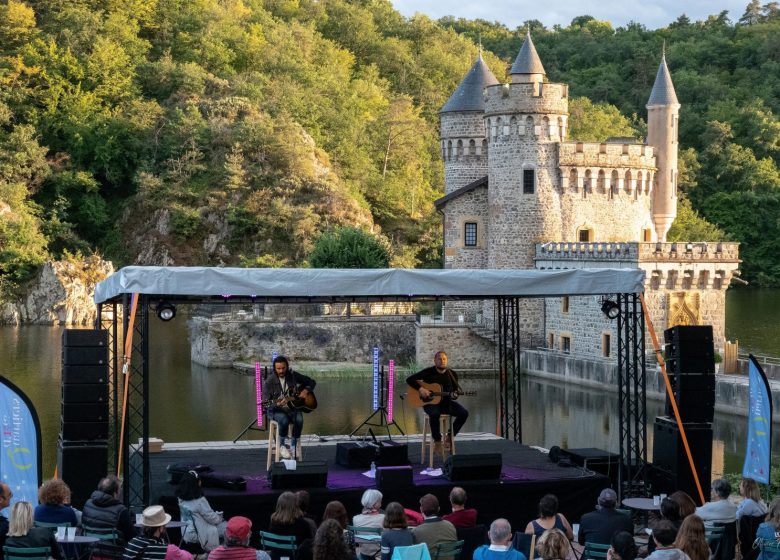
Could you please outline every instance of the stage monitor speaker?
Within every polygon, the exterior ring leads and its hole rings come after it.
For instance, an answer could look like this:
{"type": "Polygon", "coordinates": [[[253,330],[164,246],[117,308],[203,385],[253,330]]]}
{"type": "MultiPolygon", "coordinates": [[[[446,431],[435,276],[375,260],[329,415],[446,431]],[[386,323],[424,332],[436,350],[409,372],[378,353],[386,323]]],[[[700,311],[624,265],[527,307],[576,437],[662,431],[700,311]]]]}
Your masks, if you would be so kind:
{"type": "Polygon", "coordinates": [[[391,441],[380,441],[378,453],[377,465],[382,467],[401,466],[409,464],[408,455],[408,444],[391,441]]]}
{"type": "Polygon", "coordinates": [[[270,485],[272,489],[298,489],[326,487],[327,483],[327,461],[298,461],[295,470],[287,470],[283,462],[276,462],[272,464],[269,474],[270,485]]]}
{"type": "Polygon", "coordinates": [[[482,454],[459,454],[448,457],[444,464],[443,469],[444,476],[451,481],[484,480],[496,480],[500,478],[502,466],[502,457],[500,453],[484,453],[482,454]]]}
{"type": "Polygon", "coordinates": [[[62,403],[108,403],[108,384],[104,383],[96,383],[94,384],[62,384],[62,403]]]}
{"type": "Polygon", "coordinates": [[[337,455],[336,462],[340,465],[349,468],[369,468],[371,463],[377,459],[377,446],[367,443],[343,442],[337,443],[336,450],[337,455]]]}
{"type": "Polygon", "coordinates": [[[378,467],[376,471],[376,484],[378,489],[384,493],[387,491],[392,491],[399,488],[407,488],[413,486],[413,471],[411,466],[408,465],[404,466],[390,466],[378,467]]]}
{"type": "Polygon", "coordinates": [[[86,501],[97,487],[98,483],[107,474],[108,449],[105,443],[100,444],[92,442],[65,442],[59,440],[57,450],[57,469],[59,477],[67,483],[71,490],[71,506],[81,509],[86,501]]]}
{"type": "Polygon", "coordinates": [[[72,366],[64,365],[62,368],[62,383],[70,385],[75,384],[108,384],[108,364],[91,366],[89,365],[72,366]]]}
{"type": "MultiPolygon", "coordinates": [[[[669,417],[656,417],[654,425],[653,458],[653,466],[658,479],[667,479],[674,484],[674,490],[683,490],[693,497],[698,494],[679,430],[675,420],[669,417]],[[659,471],[663,476],[658,475],[659,471]]],[[[684,427],[700,483],[704,486],[709,485],[711,478],[712,448],[713,436],[711,424],[707,423],[685,423],[684,427]]]]}

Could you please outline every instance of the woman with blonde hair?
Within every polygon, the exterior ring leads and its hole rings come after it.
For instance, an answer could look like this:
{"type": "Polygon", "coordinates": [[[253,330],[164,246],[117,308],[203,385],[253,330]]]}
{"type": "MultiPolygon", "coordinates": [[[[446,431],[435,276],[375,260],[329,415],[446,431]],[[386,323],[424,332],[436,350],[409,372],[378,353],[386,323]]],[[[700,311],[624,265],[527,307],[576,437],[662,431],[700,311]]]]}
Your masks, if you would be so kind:
{"type": "Polygon", "coordinates": [[[743,516],[764,516],[767,512],[767,507],[761,498],[760,490],[756,481],[750,478],[743,478],[739,485],[739,492],[743,499],[738,506],[736,514],[738,520],[743,516]]]}
{"type": "Polygon", "coordinates": [[[62,479],[51,479],[44,482],[40,488],[38,494],[39,505],[35,508],[34,515],[34,521],[55,524],[67,524],[74,527],[79,524],[78,519],[74,510],[70,505],[71,493],[69,486],[62,479]]]}
{"type": "Polygon", "coordinates": [[[780,496],[771,501],[768,510],[765,522],[760,524],[756,533],[756,544],[761,550],[757,560],[780,560],[780,553],[776,548],[773,550],[764,550],[760,543],[766,541],[772,543],[776,543],[776,534],[780,529],[780,496]]]}
{"type": "Polygon", "coordinates": [[[31,504],[25,501],[19,501],[12,506],[8,532],[5,542],[5,546],[17,548],[27,548],[48,547],[50,556],[57,560],[60,558],[60,551],[53,532],[50,528],[35,527],[33,523],[33,510],[31,504]]]}
{"type": "Polygon", "coordinates": [[[536,548],[540,558],[543,560],[566,560],[570,555],[572,549],[568,538],[560,529],[554,528],[545,530],[537,542],[536,548]]]}
{"type": "Polygon", "coordinates": [[[700,517],[694,514],[686,517],[681,524],[674,542],[674,546],[686,553],[691,560],[708,560],[710,553],[709,545],[706,539],[704,523],[700,517]]]}

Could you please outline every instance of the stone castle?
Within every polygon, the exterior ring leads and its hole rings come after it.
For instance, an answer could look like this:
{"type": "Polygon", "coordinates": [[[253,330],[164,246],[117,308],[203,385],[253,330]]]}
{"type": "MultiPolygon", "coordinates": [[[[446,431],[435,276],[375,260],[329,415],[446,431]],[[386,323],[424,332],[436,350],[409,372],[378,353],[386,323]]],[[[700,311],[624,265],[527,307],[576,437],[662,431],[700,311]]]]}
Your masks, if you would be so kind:
{"type": "MultiPolygon", "coordinates": [[[[445,169],[445,195],[435,202],[444,219],[444,268],[548,268],[639,267],[646,271],[646,298],[653,324],[661,339],[665,328],[678,324],[713,324],[716,350],[722,349],[725,339],[725,294],[733,275],[739,275],[738,243],[667,242],[666,235],[677,213],[678,139],[679,104],[664,55],[647,103],[648,121],[647,143],[628,138],[611,138],[601,142],[581,142],[568,138],[568,85],[546,82],[545,70],[528,33],[510,72],[510,83],[499,83],[480,56],[440,112],[441,151],[445,169]]],[[[561,298],[523,301],[522,347],[597,359],[615,359],[617,339],[616,325],[600,312],[600,298],[561,298]]],[[[485,332],[492,331],[492,302],[459,302],[445,304],[442,320],[430,325],[421,324],[417,334],[417,359],[426,362],[436,345],[450,349],[452,361],[463,367],[485,361],[485,332]]]]}

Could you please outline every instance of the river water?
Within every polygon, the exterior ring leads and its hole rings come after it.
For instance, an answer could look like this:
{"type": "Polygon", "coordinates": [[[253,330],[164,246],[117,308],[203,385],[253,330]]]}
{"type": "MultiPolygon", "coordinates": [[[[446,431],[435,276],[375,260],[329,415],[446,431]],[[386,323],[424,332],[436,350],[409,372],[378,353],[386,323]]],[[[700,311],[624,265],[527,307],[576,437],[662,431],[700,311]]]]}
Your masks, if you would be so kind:
{"type": "MultiPolygon", "coordinates": [[[[255,416],[254,377],[239,374],[229,369],[207,369],[190,363],[185,320],[181,315],[169,323],[151,320],[151,401],[150,434],[169,442],[232,440],[255,416]]],[[[589,389],[526,378],[522,390],[522,419],[524,443],[546,447],[557,445],[565,448],[594,447],[615,452],[618,447],[617,397],[614,392],[589,389]]],[[[56,461],[56,441],[60,426],[60,378],[61,328],[27,326],[23,327],[0,327],[0,373],[22,388],[34,402],[40,418],[43,440],[44,478],[52,475],[56,461]]],[[[758,354],[780,356],[780,325],[776,320],[780,311],[780,290],[733,290],[728,293],[727,337],[758,354]]],[[[365,378],[322,378],[317,388],[318,410],[307,416],[304,433],[322,436],[350,433],[371,414],[372,388],[368,371],[365,378]]],[[[718,413],[714,421],[713,473],[741,472],[747,419],[718,413]]],[[[477,395],[461,397],[471,414],[464,431],[496,432],[497,387],[493,379],[467,378],[464,387],[476,391],[477,395]]],[[[420,413],[395,396],[394,404],[395,420],[405,433],[420,433],[420,413]]],[[[652,450],[652,420],[663,412],[661,402],[648,401],[648,449],[652,450]]],[[[266,437],[265,432],[250,431],[246,437],[257,440],[266,437]]],[[[773,448],[780,455],[780,435],[776,429],[773,448]]],[[[402,385],[404,372],[399,372],[398,383],[402,385]]]]}

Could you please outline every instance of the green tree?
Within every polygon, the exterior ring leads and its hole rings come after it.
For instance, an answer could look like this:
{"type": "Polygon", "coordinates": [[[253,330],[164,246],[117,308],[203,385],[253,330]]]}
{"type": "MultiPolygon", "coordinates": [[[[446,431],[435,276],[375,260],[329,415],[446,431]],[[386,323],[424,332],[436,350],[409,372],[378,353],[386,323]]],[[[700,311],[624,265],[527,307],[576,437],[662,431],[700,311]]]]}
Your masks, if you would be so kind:
{"type": "Polygon", "coordinates": [[[348,227],[343,227],[321,234],[308,258],[310,265],[315,268],[386,268],[390,261],[388,247],[378,237],[356,228],[348,227]]]}
{"type": "Polygon", "coordinates": [[[586,97],[578,97],[571,100],[569,106],[570,117],[569,121],[570,125],[569,136],[573,139],[583,141],[605,141],[609,136],[638,138],[638,132],[627,117],[621,114],[617,107],[604,103],[594,103],[586,97]]]}

